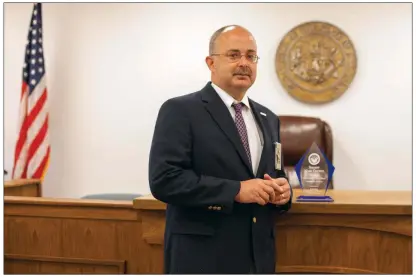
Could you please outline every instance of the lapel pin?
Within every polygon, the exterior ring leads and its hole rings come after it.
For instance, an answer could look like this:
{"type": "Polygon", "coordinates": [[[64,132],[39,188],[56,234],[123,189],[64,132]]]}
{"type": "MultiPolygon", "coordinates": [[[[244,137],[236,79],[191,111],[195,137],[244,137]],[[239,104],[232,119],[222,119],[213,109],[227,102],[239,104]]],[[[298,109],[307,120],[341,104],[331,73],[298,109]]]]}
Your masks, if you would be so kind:
{"type": "Polygon", "coordinates": [[[261,112],[260,113],[261,115],[266,117],[267,115],[265,113],[261,112]]]}

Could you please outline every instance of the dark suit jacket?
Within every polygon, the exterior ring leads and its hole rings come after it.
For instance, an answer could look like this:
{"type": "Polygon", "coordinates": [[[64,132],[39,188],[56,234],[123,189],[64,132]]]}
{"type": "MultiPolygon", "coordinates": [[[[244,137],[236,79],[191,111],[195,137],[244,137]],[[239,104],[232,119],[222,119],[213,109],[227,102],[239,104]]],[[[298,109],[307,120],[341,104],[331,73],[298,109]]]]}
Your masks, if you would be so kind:
{"type": "Polygon", "coordinates": [[[209,82],[201,91],[168,100],[161,106],[156,123],[150,154],[149,169],[150,188],[154,197],[167,204],[164,250],[165,273],[224,274],[244,274],[249,272],[252,258],[254,258],[257,273],[275,273],[274,215],[276,211],[288,211],[292,202],[280,207],[270,204],[263,206],[256,204],[241,204],[233,200],[239,191],[241,181],[263,177],[266,172],[273,178],[285,177],[284,168],[275,171],[275,156],[274,142],[280,142],[279,119],[273,112],[256,102],[249,100],[264,137],[263,152],[256,177],[251,169],[235,124],[227,108],[209,82]]]}

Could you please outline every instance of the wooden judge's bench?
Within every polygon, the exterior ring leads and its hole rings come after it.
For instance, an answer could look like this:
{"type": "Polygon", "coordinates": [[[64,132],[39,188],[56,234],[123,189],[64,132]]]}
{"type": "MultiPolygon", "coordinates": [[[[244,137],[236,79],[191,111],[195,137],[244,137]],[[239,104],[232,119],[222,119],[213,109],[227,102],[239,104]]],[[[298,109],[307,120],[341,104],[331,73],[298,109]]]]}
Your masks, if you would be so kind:
{"type": "MultiPolygon", "coordinates": [[[[165,204],[160,202],[149,196],[138,198],[133,201],[117,201],[70,199],[55,199],[39,197],[5,196],[5,228],[5,274],[24,274],[28,273],[63,274],[91,273],[112,274],[142,274],[163,273],[163,236],[165,224],[165,204]]],[[[276,266],[276,273],[350,273],[369,274],[373,273],[394,274],[412,274],[412,191],[334,191],[328,193],[335,199],[335,203],[294,203],[290,212],[283,215],[277,215],[276,236],[277,261],[276,266]]],[[[296,189],[294,198],[300,193],[296,189]]]]}

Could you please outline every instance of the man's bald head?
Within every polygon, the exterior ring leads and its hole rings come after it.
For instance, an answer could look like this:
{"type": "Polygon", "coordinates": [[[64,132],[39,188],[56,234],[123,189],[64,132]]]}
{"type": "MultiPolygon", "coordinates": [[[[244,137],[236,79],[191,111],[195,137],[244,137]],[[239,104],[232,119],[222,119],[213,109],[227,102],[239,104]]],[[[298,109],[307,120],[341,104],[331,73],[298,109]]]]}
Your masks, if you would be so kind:
{"type": "Polygon", "coordinates": [[[218,40],[221,35],[227,32],[232,31],[236,31],[245,32],[248,34],[254,39],[253,35],[245,28],[239,25],[228,25],[222,27],[213,33],[213,34],[210,39],[209,46],[209,55],[215,54],[216,46],[218,40]]]}

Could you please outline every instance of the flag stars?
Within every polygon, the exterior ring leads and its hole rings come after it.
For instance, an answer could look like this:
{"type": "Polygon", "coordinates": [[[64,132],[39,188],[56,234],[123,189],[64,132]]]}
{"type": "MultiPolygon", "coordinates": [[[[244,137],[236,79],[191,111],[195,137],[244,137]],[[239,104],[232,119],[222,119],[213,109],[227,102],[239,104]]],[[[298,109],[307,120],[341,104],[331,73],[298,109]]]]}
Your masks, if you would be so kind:
{"type": "Polygon", "coordinates": [[[40,83],[40,80],[45,72],[43,52],[43,37],[41,27],[42,27],[41,10],[41,4],[35,4],[31,15],[28,35],[26,38],[25,54],[25,58],[22,70],[22,74],[25,82],[29,85],[29,92],[36,88],[40,83]]]}

